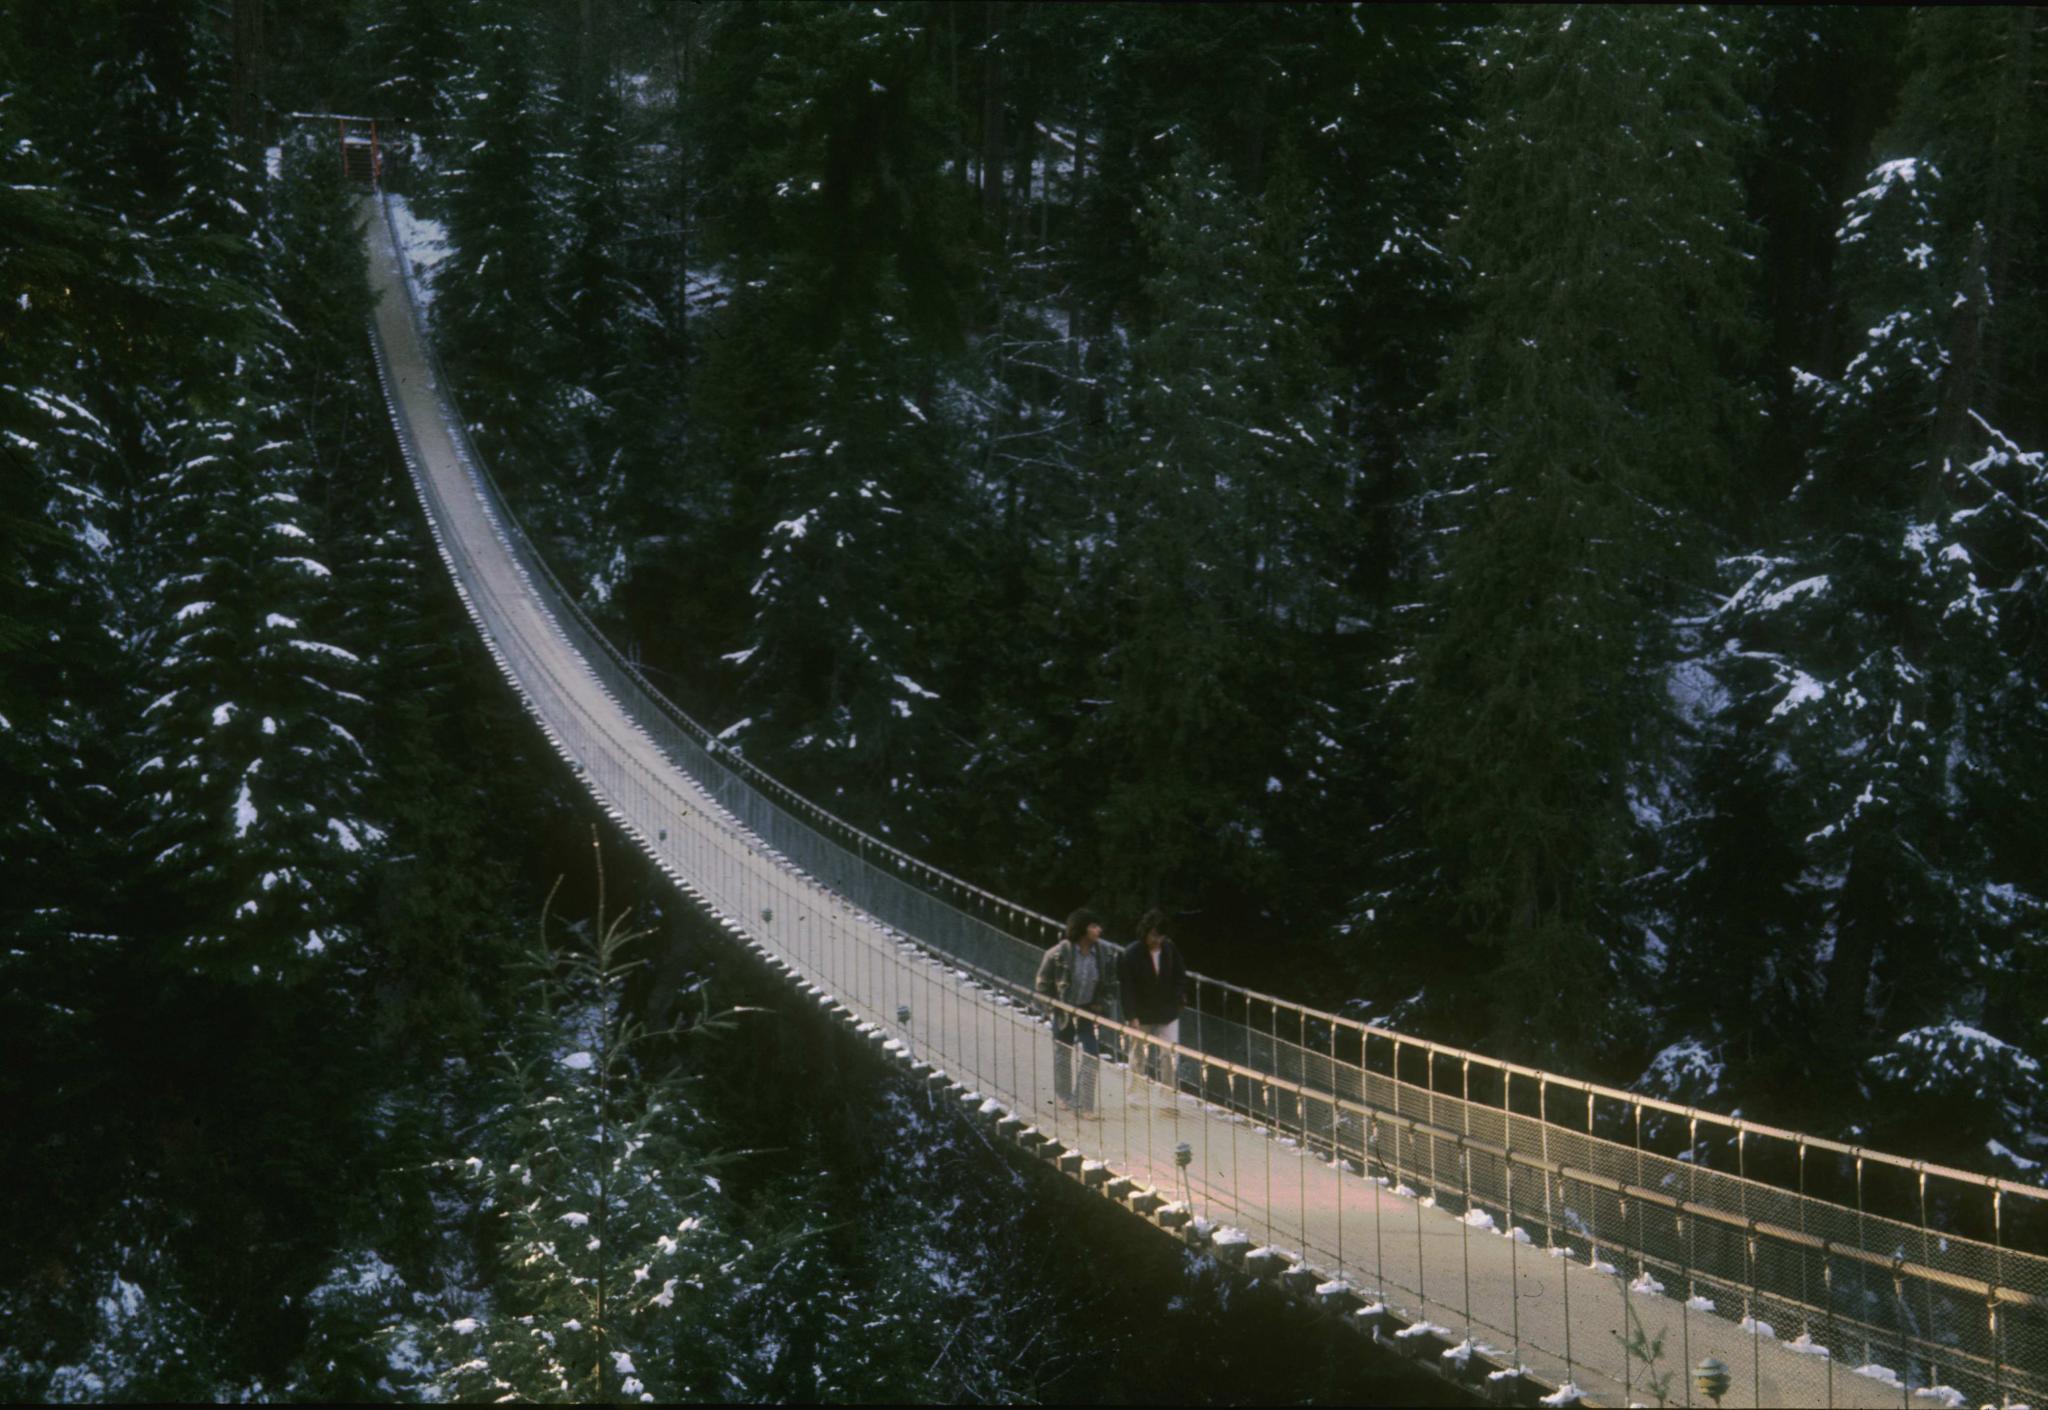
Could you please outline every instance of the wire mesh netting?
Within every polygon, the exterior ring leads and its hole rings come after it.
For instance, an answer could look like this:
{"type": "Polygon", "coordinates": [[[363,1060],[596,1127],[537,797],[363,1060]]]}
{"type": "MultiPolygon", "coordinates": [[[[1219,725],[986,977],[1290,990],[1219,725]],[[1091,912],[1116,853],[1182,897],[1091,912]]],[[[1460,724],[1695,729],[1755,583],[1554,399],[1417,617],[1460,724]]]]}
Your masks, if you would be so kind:
{"type": "MultiPolygon", "coordinates": [[[[2039,1190],[1756,1125],[1443,1047],[1197,975],[1169,1066],[1170,1084],[1287,1142],[1461,1218],[1466,1232],[1506,1236],[1515,1256],[1563,1260],[1567,1296],[1612,1298],[1623,1326],[1676,1340],[1659,1364],[1689,1365],[1692,1316],[1732,1319],[1751,1335],[1756,1384],[1766,1341],[1810,1359],[1800,1395],[1835,1404],[1845,1376],[1897,1387],[1902,1403],[2040,1403],[2048,1394],[2048,1224],[2039,1190]]],[[[458,411],[445,419],[457,455],[538,605],[627,715],[765,851],[1019,1009],[1032,1004],[1033,976],[1057,922],[929,867],[808,802],[734,752],[650,685],[557,582],[473,450],[458,411]]],[[[1416,1228],[1416,1248],[1316,1249],[1300,1167],[1232,1171],[1245,1188],[1213,1192],[1236,1209],[1255,1185],[1264,1232],[1338,1268],[1370,1266],[1380,1283],[1512,1340],[1517,1364],[1586,1378],[1580,1347],[1524,1343],[1513,1284],[1498,1309],[1471,1286],[1430,1286],[1416,1228]]],[[[1657,1392],[1626,1331],[1620,1330],[1622,1398],[1657,1392]]],[[[408,270],[412,317],[441,396],[453,407],[451,387],[435,356],[408,270]]],[[[1112,1054],[1140,1036],[1114,1020],[1104,1025],[1112,1054]]]]}

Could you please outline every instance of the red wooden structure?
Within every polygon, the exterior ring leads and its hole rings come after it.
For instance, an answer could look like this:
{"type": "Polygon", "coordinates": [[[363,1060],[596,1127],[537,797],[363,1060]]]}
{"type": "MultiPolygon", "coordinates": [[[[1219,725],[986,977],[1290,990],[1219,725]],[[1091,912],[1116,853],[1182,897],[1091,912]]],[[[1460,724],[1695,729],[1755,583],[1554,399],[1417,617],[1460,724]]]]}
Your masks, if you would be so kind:
{"type": "Polygon", "coordinates": [[[343,178],[374,185],[380,183],[382,172],[382,157],[376,119],[361,117],[339,117],[343,178]]]}
{"type": "Polygon", "coordinates": [[[295,112],[288,115],[297,120],[333,121],[337,124],[343,178],[369,185],[380,185],[383,173],[383,157],[377,118],[357,115],[295,112]]]}

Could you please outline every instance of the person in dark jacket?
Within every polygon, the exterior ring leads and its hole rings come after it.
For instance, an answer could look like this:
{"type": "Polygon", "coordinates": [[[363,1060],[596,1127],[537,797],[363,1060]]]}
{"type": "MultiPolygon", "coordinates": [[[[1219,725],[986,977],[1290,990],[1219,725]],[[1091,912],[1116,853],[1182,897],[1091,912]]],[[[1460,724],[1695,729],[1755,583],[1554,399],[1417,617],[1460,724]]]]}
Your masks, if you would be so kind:
{"type": "Polygon", "coordinates": [[[1096,1080],[1100,1049],[1099,1029],[1088,1015],[1108,1015],[1114,982],[1109,954],[1100,943],[1103,927],[1098,915],[1084,908],[1069,916],[1063,939],[1047,951],[1038,968],[1034,987],[1038,994],[1083,1011],[1080,1015],[1062,1007],[1052,1010],[1055,1045],[1055,1098],[1060,1107],[1072,1109],[1081,1119],[1096,1120],[1096,1080]],[[1076,1046],[1082,1051],[1078,1079],[1073,1069],[1076,1046]]]}
{"type": "MultiPolygon", "coordinates": [[[[1133,1057],[1132,1071],[1177,1086],[1177,1066],[1170,1047],[1178,1042],[1178,1021],[1186,998],[1187,970],[1179,951],[1166,932],[1169,922],[1164,910],[1154,908],[1141,917],[1137,927],[1138,940],[1127,946],[1119,962],[1118,975],[1125,1021],[1139,1028],[1150,1041],[1133,1057]]],[[[1131,1101],[1141,1103],[1147,1099],[1133,1083],[1131,1101]]]]}

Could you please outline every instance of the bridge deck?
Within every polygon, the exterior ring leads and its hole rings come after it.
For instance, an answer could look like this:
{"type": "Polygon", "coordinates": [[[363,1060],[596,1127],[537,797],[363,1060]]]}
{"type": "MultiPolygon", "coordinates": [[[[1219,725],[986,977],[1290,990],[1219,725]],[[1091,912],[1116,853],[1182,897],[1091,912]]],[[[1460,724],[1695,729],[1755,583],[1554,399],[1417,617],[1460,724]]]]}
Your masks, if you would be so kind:
{"type": "MultiPolygon", "coordinates": [[[[1621,1268],[1610,1273],[1461,1218],[1189,1094],[1169,1092],[1111,1061],[1099,1066],[1100,1121],[1082,1121],[1053,1105],[1053,1048],[1043,1019],[902,938],[779,859],[670,759],[612,695],[552,616],[456,436],[405,286],[390,228],[376,196],[366,202],[371,279],[379,299],[373,325],[388,397],[437,541],[486,642],[546,732],[607,810],[677,882],[729,928],[765,946],[813,1001],[837,1006],[1069,1148],[1188,1207],[1215,1232],[1233,1228],[1390,1308],[1403,1323],[1440,1327],[1445,1347],[1471,1339],[1552,1386],[1575,1382],[1589,1400],[1615,1404],[1656,1399],[1618,1338],[1631,1312],[1650,1335],[1664,1334],[1673,1403],[1699,1403],[1688,1368],[1712,1354],[1732,1369],[1727,1406],[1807,1404],[1890,1405],[1936,1403],[1738,1327],[1732,1317],[1686,1307],[1683,1288],[1663,1296],[1628,1287],[1639,1266],[1618,1250],[1598,1254],[1621,1268]],[[1189,1144],[1191,1165],[1177,1169],[1175,1147],[1189,1144]]],[[[1527,1188],[1528,1208],[1547,1217],[1542,1189],[1527,1188]]],[[[1512,1177],[1506,1203],[1511,1225],[1516,1196],[1512,1177]]]]}

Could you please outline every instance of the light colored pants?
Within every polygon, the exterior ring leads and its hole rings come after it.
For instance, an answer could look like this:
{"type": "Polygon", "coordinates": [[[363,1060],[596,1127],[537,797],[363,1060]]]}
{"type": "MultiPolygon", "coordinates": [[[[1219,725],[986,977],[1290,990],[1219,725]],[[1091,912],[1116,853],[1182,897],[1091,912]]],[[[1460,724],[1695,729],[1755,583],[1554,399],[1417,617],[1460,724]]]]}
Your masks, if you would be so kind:
{"type": "Polygon", "coordinates": [[[1057,1099],[1083,1112],[1096,1110],[1096,1094],[1100,1047],[1099,1031],[1095,1023],[1085,1020],[1072,1020],[1055,1027],[1055,1091],[1057,1099]],[[1078,1074],[1074,1069],[1077,1056],[1079,1060],[1078,1074]]]}
{"type": "Polygon", "coordinates": [[[1178,1017],[1174,1019],[1162,1024],[1149,1024],[1139,1023],[1135,1025],[1149,1041],[1140,1044],[1131,1064],[1132,1071],[1164,1083],[1170,1088],[1177,1086],[1177,1063],[1168,1045],[1178,1044],[1178,1017]]]}

